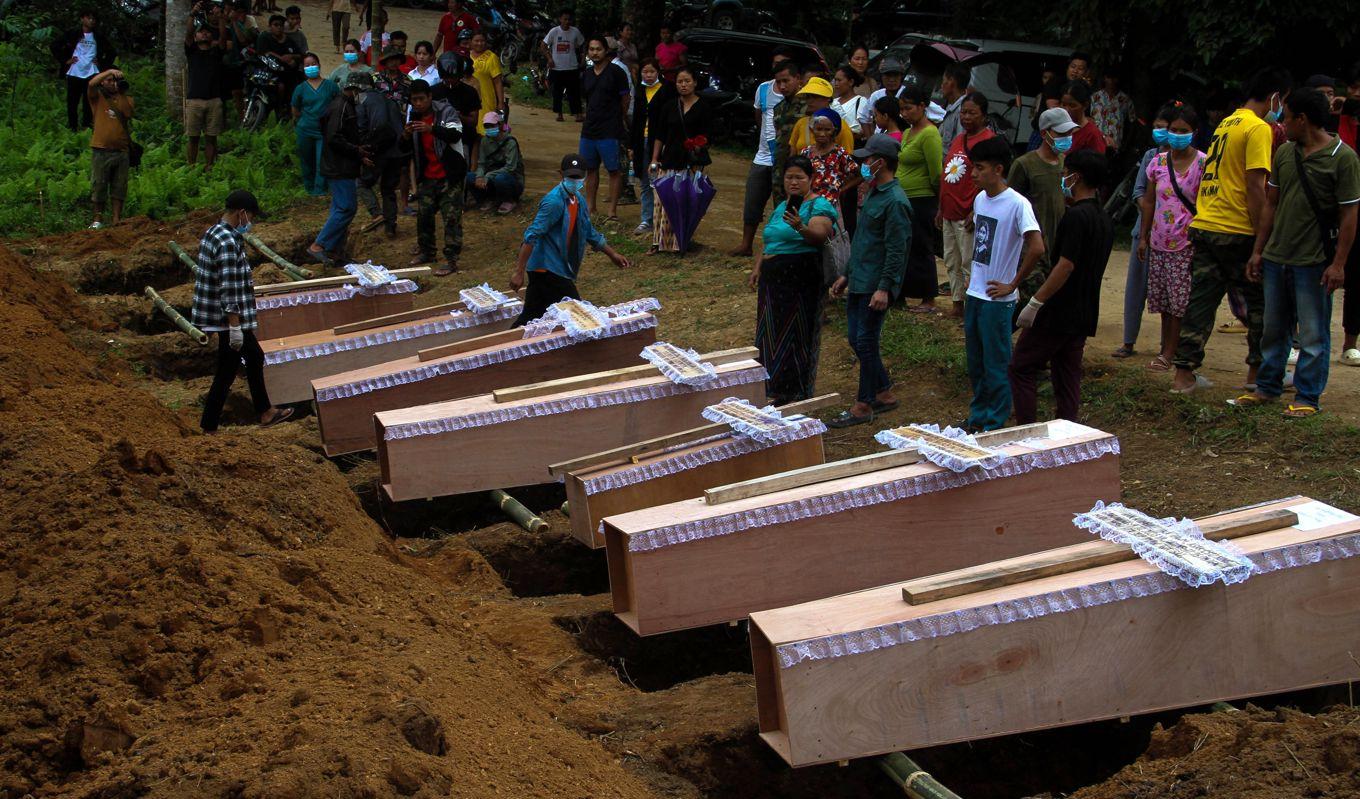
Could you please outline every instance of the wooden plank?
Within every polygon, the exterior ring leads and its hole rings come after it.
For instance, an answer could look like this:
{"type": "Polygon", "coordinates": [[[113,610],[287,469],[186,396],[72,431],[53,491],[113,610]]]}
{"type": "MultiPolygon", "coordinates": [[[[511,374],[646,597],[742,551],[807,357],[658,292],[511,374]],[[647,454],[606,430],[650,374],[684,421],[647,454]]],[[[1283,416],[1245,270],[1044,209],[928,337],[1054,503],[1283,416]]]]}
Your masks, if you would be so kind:
{"type": "MultiPolygon", "coordinates": [[[[728,424],[714,423],[644,441],[634,442],[623,446],[550,465],[549,472],[553,477],[561,477],[569,473],[619,462],[670,447],[721,433],[731,429],[728,424]]],[[[804,414],[837,404],[840,400],[839,393],[830,393],[777,407],[785,415],[804,414]]]]}
{"type": "Polygon", "coordinates": [[[475,338],[440,346],[418,350],[417,357],[419,361],[424,362],[436,360],[498,345],[516,342],[524,339],[524,328],[513,328],[508,330],[498,332],[475,338]]]}
{"type": "MultiPolygon", "coordinates": [[[[1130,560],[1138,557],[1129,546],[1095,539],[1085,543],[946,573],[904,583],[902,587],[903,599],[910,604],[922,604],[1032,580],[1130,560]]],[[[1259,510],[1246,518],[1225,520],[1213,516],[1201,522],[1200,527],[1206,538],[1213,540],[1231,539],[1296,525],[1299,517],[1293,512],[1285,509],[1259,510]]]]}
{"type": "MultiPolygon", "coordinates": [[[[510,402],[634,380],[660,374],[656,367],[650,364],[636,366],[554,380],[498,390],[492,394],[497,402],[510,402]]],[[[753,346],[713,352],[701,355],[701,359],[715,366],[753,359],[759,352],[753,346]]]]}
{"type": "MultiPolygon", "coordinates": [[[[1032,605],[1058,593],[1075,596],[1090,585],[1126,585],[1161,577],[1154,566],[1137,559],[915,606],[902,603],[900,583],[752,614],[751,631],[761,737],[794,767],[987,738],[1308,688],[1352,680],[1360,617],[1360,557],[1341,557],[1257,574],[1241,583],[1162,591],[1035,616],[1018,614],[1013,621],[956,629],[947,620],[996,608],[1032,605]],[[789,655],[819,651],[820,641],[878,640],[874,649],[839,650],[836,657],[777,659],[782,646],[789,655]],[[914,637],[900,631],[929,628],[938,632],[914,637]]],[[[1353,518],[1311,530],[1288,528],[1237,538],[1236,547],[1253,556],[1360,535],[1360,520],[1353,518]]],[[[1274,509],[1298,506],[1300,499],[1273,505],[1274,509]]]]}
{"type": "MultiPolygon", "coordinates": [[[[331,375],[312,381],[313,397],[328,389],[369,381],[373,389],[314,403],[323,447],[329,457],[377,448],[374,418],[376,413],[485,394],[499,387],[523,384],[526,380],[550,378],[606,369],[635,362],[638,352],[656,339],[654,326],[618,336],[574,342],[565,346],[480,367],[427,376],[419,380],[392,379],[441,361],[422,361],[416,356],[390,361],[353,371],[331,375]]],[[[483,348],[445,357],[450,360],[512,346],[522,338],[500,343],[489,342],[498,334],[468,340],[481,343],[483,348]]],[[[543,338],[566,338],[566,332],[558,330],[543,338]]],[[[522,329],[508,331],[522,337],[522,329]]]]}
{"type": "Polygon", "coordinates": [[[551,482],[547,464],[580,456],[590,450],[663,435],[685,428],[706,406],[731,396],[756,401],[764,396],[764,368],[751,359],[717,366],[718,374],[732,376],[737,384],[723,387],[720,380],[712,387],[676,387],[659,374],[623,383],[596,386],[501,404],[490,394],[376,414],[384,493],[395,501],[551,482]],[[553,403],[561,407],[595,394],[654,387],[675,388],[653,399],[600,406],[591,405],[549,414],[527,414],[503,421],[435,433],[388,439],[387,432],[397,426],[413,425],[428,428],[442,420],[483,414],[505,416],[508,411],[553,403]]]}
{"type": "MultiPolygon", "coordinates": [[[[616,615],[642,636],[743,619],[752,612],[796,603],[1087,541],[1090,534],[1071,525],[1072,515],[1120,495],[1118,457],[1112,454],[1087,461],[940,488],[954,473],[924,461],[716,505],[707,505],[702,498],[687,499],[604,518],[606,548],[611,564],[611,587],[616,615]],[[890,483],[899,483],[902,499],[855,506],[843,503],[844,498],[872,492],[890,483]],[[780,523],[760,524],[773,508],[841,507],[806,519],[780,511],[780,523]]],[[[1029,445],[1009,444],[1002,448],[1014,454],[1111,441],[1111,435],[1083,426],[1084,433],[1029,445]]]]}
{"type": "Polygon", "coordinates": [[[412,310],[343,325],[332,328],[332,334],[341,335],[405,322],[465,310],[465,306],[460,301],[417,308],[412,310]]]}
{"type": "MultiPolygon", "coordinates": [[[[810,467],[786,473],[773,475],[730,485],[718,486],[704,491],[705,503],[719,504],[836,479],[918,462],[923,459],[913,448],[876,453],[810,467]]],[[[1043,422],[977,434],[976,439],[981,446],[994,447],[1007,443],[1033,437],[1046,437],[1049,423],[1043,422]]]]}
{"type": "MultiPolygon", "coordinates": [[[[335,276],[318,278],[307,280],[258,285],[254,287],[254,293],[258,296],[272,294],[298,292],[338,286],[358,282],[357,278],[347,274],[335,276]]],[[[417,277],[428,276],[432,271],[432,267],[413,267],[390,270],[398,279],[411,279],[417,277]]]]}

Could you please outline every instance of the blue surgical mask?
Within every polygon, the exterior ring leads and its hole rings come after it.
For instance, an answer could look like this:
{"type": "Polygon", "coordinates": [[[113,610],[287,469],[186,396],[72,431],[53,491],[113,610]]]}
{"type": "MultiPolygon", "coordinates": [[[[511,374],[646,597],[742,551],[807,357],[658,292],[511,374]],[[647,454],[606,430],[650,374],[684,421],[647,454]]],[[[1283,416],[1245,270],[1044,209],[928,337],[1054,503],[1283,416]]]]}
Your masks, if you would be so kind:
{"type": "Polygon", "coordinates": [[[253,222],[248,221],[244,224],[236,227],[235,230],[238,234],[244,235],[250,232],[253,227],[253,222]]]}
{"type": "Polygon", "coordinates": [[[488,138],[495,138],[499,136],[500,130],[497,128],[491,127],[493,128],[484,128],[484,135],[488,138]]]}
{"type": "Polygon", "coordinates": [[[345,62],[350,64],[357,63],[359,57],[357,53],[345,52],[343,55],[343,59],[345,62]]]}
{"type": "Polygon", "coordinates": [[[1153,143],[1159,147],[1164,145],[1168,142],[1169,130],[1165,128],[1154,128],[1151,134],[1153,143]]]}
{"type": "Polygon", "coordinates": [[[860,174],[864,180],[871,180],[875,177],[873,172],[867,163],[861,163],[860,168],[860,174]]]}
{"type": "Polygon", "coordinates": [[[1279,122],[1282,115],[1283,105],[1279,108],[1275,108],[1275,97],[1272,95],[1271,104],[1271,108],[1264,117],[1264,121],[1273,124],[1279,122]]]}
{"type": "Polygon", "coordinates": [[[1056,136],[1052,139],[1051,144],[1052,149],[1057,153],[1065,153],[1071,149],[1072,143],[1072,136],[1056,136]]]}
{"type": "Polygon", "coordinates": [[[1167,136],[1167,142],[1173,150],[1181,151],[1187,148],[1191,145],[1194,133],[1171,133],[1169,132],[1167,136]]]}
{"type": "Polygon", "coordinates": [[[1072,183],[1076,182],[1072,179],[1076,176],[1069,176],[1060,178],[1060,184],[1062,193],[1065,198],[1071,198],[1073,195],[1072,183]]]}
{"type": "Polygon", "coordinates": [[[568,193],[572,195],[577,195],[583,188],[585,183],[584,179],[574,179],[564,178],[562,184],[568,193]]]}
{"type": "Polygon", "coordinates": [[[307,78],[316,78],[320,76],[320,67],[315,65],[308,65],[304,67],[304,73],[307,78]]]}

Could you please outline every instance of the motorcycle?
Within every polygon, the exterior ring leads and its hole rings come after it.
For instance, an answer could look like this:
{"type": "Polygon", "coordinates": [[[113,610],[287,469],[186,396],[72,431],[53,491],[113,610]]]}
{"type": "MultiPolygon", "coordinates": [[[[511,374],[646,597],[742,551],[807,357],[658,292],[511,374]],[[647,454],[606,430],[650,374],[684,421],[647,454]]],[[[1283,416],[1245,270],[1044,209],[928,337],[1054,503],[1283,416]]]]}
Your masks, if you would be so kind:
{"type": "Polygon", "coordinates": [[[259,130],[268,116],[270,108],[277,102],[278,93],[285,70],[284,64],[272,53],[260,53],[250,47],[243,51],[244,63],[243,69],[244,79],[245,109],[242,122],[243,129],[252,132],[259,130]]]}
{"type": "Polygon", "coordinates": [[[486,27],[490,35],[492,47],[497,50],[503,68],[512,74],[517,71],[519,62],[530,55],[535,44],[541,41],[553,23],[543,11],[535,10],[522,14],[517,13],[511,4],[493,0],[488,6],[490,20],[486,27]]]}

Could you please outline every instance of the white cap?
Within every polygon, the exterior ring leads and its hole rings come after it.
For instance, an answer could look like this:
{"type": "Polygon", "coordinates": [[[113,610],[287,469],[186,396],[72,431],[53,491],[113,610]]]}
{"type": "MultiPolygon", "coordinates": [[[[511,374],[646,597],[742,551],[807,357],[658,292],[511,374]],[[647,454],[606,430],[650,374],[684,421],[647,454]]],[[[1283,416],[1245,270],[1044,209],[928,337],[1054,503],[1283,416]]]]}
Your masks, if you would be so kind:
{"type": "Polygon", "coordinates": [[[1038,126],[1041,131],[1051,130],[1058,134],[1067,134],[1081,126],[1073,122],[1068,112],[1062,108],[1051,108],[1046,110],[1040,115],[1038,126]]]}

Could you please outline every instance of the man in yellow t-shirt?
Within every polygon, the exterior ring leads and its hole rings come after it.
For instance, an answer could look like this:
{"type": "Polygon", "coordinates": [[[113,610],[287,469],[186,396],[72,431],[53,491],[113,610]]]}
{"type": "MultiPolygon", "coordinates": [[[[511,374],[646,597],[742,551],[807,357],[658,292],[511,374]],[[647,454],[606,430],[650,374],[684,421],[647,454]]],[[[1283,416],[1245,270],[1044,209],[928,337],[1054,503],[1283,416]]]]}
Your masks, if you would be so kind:
{"type": "Polygon", "coordinates": [[[1260,274],[1249,273],[1248,266],[1266,197],[1266,180],[1270,171],[1273,152],[1273,123],[1277,122],[1290,87],[1286,75],[1266,70],[1252,79],[1244,105],[1218,125],[1212,139],[1198,192],[1190,236],[1195,250],[1191,267],[1191,290],[1174,361],[1173,393],[1188,393],[1208,382],[1195,373],[1203,362],[1205,347],[1213,329],[1216,313],[1226,293],[1238,291],[1246,307],[1248,387],[1254,389],[1256,373],[1262,359],[1260,346],[1264,319],[1264,302],[1260,274]]]}

